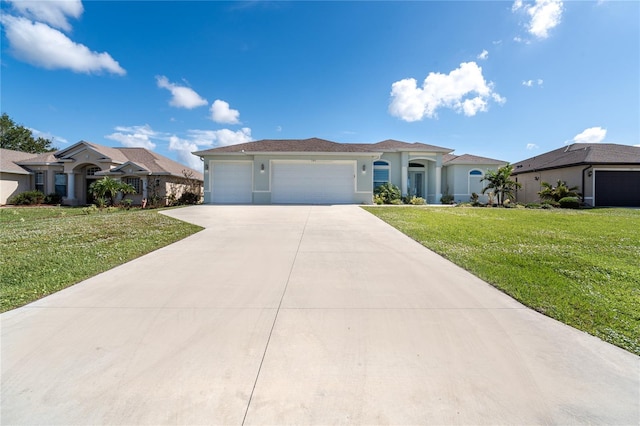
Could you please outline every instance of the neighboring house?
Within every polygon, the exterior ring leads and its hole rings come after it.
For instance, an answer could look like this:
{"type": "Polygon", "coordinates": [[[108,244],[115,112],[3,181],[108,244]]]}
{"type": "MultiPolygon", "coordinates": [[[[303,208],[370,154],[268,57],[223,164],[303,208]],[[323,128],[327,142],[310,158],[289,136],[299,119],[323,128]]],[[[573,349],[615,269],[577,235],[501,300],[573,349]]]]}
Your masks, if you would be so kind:
{"type": "Polygon", "coordinates": [[[185,180],[185,170],[198,182],[198,191],[203,178],[202,174],[170,159],[143,148],[108,147],[84,141],[58,151],[36,155],[2,150],[2,191],[0,202],[4,205],[10,197],[26,190],[39,190],[45,194],[56,193],[63,197],[63,203],[67,205],[83,205],[92,203],[93,199],[89,187],[94,181],[108,175],[131,185],[136,189],[136,194],[126,196],[136,205],[140,205],[144,199],[166,199],[170,197],[178,198],[187,187],[185,180]],[[16,185],[18,175],[29,177],[20,181],[16,185]],[[5,172],[5,161],[10,172],[5,172]]]}
{"type": "Polygon", "coordinates": [[[0,205],[6,204],[8,199],[18,194],[32,189],[32,174],[27,170],[15,163],[27,159],[34,157],[34,154],[0,148],[0,205]]]}
{"type": "Polygon", "coordinates": [[[546,182],[555,186],[558,180],[565,181],[568,186],[577,186],[585,203],[594,206],[629,206],[640,207],[640,147],[605,143],[575,143],[528,159],[514,164],[513,176],[523,186],[517,192],[517,201],[522,203],[541,202],[538,193],[541,189],[541,183],[546,182]]]}
{"type": "Polygon", "coordinates": [[[484,175],[486,165],[503,164],[494,160],[484,159],[488,162],[481,167],[475,161],[451,163],[451,174],[442,170],[446,167],[445,159],[461,158],[447,155],[454,150],[431,145],[388,140],[371,144],[359,144],[339,143],[316,138],[300,140],[264,140],[194,152],[204,160],[204,203],[288,204],[328,204],[349,203],[372,204],[374,187],[389,182],[399,187],[403,195],[413,195],[425,198],[428,203],[439,203],[443,193],[443,181],[450,193],[468,197],[477,186],[469,186],[469,179],[457,179],[458,174],[468,176],[471,171],[478,170],[484,175]]]}

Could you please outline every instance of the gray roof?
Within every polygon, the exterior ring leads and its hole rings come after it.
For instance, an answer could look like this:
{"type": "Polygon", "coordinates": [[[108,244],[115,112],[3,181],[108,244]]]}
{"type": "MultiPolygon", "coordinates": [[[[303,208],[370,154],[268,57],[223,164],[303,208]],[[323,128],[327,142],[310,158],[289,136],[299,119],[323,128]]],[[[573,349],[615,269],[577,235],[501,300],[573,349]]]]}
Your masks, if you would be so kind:
{"type": "Polygon", "coordinates": [[[30,174],[30,172],[16,163],[20,161],[26,160],[37,155],[35,154],[12,150],[4,149],[0,148],[0,172],[6,173],[21,174],[30,174]]]}
{"type": "Polygon", "coordinates": [[[363,153],[386,152],[409,151],[422,151],[447,153],[453,151],[449,149],[420,143],[410,143],[393,140],[387,140],[373,144],[339,143],[317,138],[310,138],[308,139],[284,139],[274,140],[268,139],[228,146],[220,147],[194,152],[195,155],[203,156],[224,153],[278,152],[287,153],[295,152],[322,153],[363,153]]]}
{"type": "Polygon", "coordinates": [[[453,165],[457,164],[462,165],[504,165],[508,163],[507,161],[500,160],[484,157],[467,154],[459,155],[447,154],[443,156],[443,164],[449,165],[453,165]]]}
{"type": "Polygon", "coordinates": [[[513,174],[517,174],[534,171],[582,165],[606,164],[613,165],[640,165],[640,147],[606,143],[575,143],[513,164],[514,168],[513,174]]]}

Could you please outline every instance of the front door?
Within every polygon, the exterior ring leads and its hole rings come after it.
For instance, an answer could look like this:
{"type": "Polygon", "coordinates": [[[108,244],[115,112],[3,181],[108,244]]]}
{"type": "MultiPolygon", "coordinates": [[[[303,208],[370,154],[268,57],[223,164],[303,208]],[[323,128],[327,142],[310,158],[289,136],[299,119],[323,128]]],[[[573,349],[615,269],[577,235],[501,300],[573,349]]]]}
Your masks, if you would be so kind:
{"type": "Polygon", "coordinates": [[[420,197],[424,198],[423,186],[424,182],[424,176],[423,172],[409,172],[409,195],[412,196],[420,197]]]}

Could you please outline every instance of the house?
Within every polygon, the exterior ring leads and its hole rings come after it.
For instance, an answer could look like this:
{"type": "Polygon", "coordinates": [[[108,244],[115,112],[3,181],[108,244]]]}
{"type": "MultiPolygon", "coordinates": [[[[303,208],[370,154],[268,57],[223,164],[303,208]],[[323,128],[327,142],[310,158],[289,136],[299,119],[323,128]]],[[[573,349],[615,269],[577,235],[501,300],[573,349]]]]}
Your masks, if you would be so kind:
{"type": "Polygon", "coordinates": [[[349,203],[372,204],[374,188],[384,183],[389,182],[399,187],[403,196],[410,195],[425,198],[428,203],[439,203],[444,189],[462,201],[468,201],[471,193],[482,189],[481,179],[489,168],[496,168],[500,161],[469,156],[453,156],[451,149],[416,142],[412,143],[390,140],[369,144],[338,143],[317,138],[308,139],[263,140],[193,152],[204,160],[204,203],[284,204],[328,204],[349,203]]]}
{"type": "Polygon", "coordinates": [[[5,204],[12,196],[27,190],[38,190],[46,194],[57,193],[63,197],[63,203],[67,205],[83,205],[92,203],[93,199],[88,187],[95,181],[107,175],[134,186],[136,194],[126,196],[136,205],[141,205],[143,200],[166,202],[167,198],[178,197],[191,185],[196,185],[199,192],[203,177],[200,173],[170,159],[143,148],[108,147],[85,141],[81,141],[69,147],[55,152],[39,154],[31,154],[1,149],[2,166],[0,203],[5,204]],[[185,173],[191,177],[191,183],[185,177],[185,173]]]}
{"type": "Polygon", "coordinates": [[[640,147],[606,143],[576,143],[536,156],[514,164],[513,176],[522,186],[517,192],[517,201],[523,203],[541,202],[538,193],[541,189],[542,181],[555,185],[558,180],[565,181],[568,186],[577,186],[585,203],[592,206],[631,206],[640,207],[640,147]]]}

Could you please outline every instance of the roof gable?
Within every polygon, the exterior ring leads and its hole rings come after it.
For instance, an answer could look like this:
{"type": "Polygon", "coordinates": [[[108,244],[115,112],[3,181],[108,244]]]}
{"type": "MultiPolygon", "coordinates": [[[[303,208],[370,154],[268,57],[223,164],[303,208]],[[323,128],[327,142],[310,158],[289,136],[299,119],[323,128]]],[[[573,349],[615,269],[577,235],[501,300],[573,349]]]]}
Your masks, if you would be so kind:
{"type": "Polygon", "coordinates": [[[457,155],[447,154],[443,156],[443,165],[504,165],[509,162],[505,161],[484,157],[467,154],[457,155]]]}

